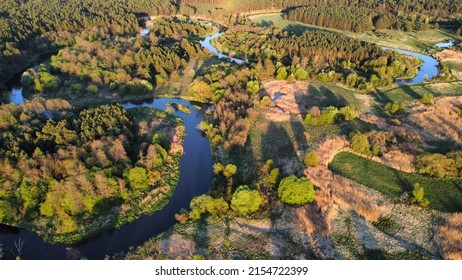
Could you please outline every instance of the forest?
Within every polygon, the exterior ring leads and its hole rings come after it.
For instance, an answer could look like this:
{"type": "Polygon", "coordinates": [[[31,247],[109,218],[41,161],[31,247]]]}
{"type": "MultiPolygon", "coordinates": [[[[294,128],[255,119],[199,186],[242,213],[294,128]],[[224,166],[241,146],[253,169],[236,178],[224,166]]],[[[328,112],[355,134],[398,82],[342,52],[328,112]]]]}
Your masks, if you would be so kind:
{"type": "Polygon", "coordinates": [[[325,82],[343,82],[350,86],[365,90],[370,90],[375,87],[390,85],[395,78],[410,77],[416,75],[416,68],[421,62],[416,58],[408,57],[395,52],[382,50],[378,45],[360,41],[337,33],[321,31],[307,31],[299,36],[287,34],[276,29],[269,29],[258,27],[241,27],[231,28],[227,33],[217,39],[217,45],[226,52],[239,57],[243,57],[254,63],[257,72],[264,72],[279,80],[304,80],[308,77],[325,82]]]}
{"type": "Polygon", "coordinates": [[[366,8],[352,8],[348,6],[337,6],[333,7],[325,6],[308,6],[291,9],[285,16],[289,20],[302,22],[307,24],[357,32],[363,32],[370,31],[374,29],[392,29],[408,31],[421,30],[425,30],[431,28],[429,16],[409,16],[409,19],[402,16],[397,16],[391,13],[378,12],[377,10],[366,8]]]}

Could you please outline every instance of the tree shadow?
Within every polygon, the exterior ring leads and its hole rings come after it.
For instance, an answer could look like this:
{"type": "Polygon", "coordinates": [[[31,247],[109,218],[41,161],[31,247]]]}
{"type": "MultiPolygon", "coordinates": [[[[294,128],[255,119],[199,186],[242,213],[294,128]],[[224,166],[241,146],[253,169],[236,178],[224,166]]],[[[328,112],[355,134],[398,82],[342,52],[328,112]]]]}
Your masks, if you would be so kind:
{"type": "Polygon", "coordinates": [[[206,218],[205,218],[198,220],[196,230],[194,236],[195,246],[194,251],[194,255],[198,255],[206,257],[208,256],[209,251],[208,249],[210,245],[210,237],[208,229],[208,222],[206,218]]]}
{"type": "Polygon", "coordinates": [[[261,21],[256,24],[257,27],[261,27],[266,28],[270,27],[274,25],[274,22],[271,20],[263,20],[261,21]]]}

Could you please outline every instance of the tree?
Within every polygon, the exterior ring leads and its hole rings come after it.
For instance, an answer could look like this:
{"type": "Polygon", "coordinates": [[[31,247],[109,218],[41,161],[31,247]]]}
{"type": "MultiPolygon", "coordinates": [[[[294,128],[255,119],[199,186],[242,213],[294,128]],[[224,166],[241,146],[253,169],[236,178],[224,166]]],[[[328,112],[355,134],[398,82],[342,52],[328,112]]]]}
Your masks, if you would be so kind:
{"type": "Polygon", "coordinates": [[[242,216],[246,216],[259,210],[259,209],[263,202],[263,199],[260,194],[257,190],[250,190],[249,187],[244,185],[239,187],[234,193],[231,200],[231,209],[239,215],[242,216]]]}
{"type": "Polygon", "coordinates": [[[354,133],[351,135],[351,139],[352,143],[351,142],[351,147],[355,152],[366,155],[370,155],[371,153],[371,146],[368,139],[367,135],[359,132],[358,133],[354,133]]]}
{"type": "Polygon", "coordinates": [[[422,97],[420,101],[424,104],[427,105],[429,105],[433,103],[433,95],[429,93],[425,93],[422,97]]]}
{"type": "Polygon", "coordinates": [[[8,220],[12,215],[12,208],[11,204],[7,201],[3,200],[0,200],[0,222],[3,222],[8,220]]]}
{"type": "Polygon", "coordinates": [[[275,168],[271,170],[269,175],[268,178],[268,182],[276,186],[279,181],[280,177],[280,173],[279,168],[275,168]]]}
{"type": "Polygon", "coordinates": [[[318,156],[316,152],[315,151],[311,151],[307,153],[306,154],[304,159],[304,163],[306,167],[314,167],[318,165],[318,156]]]}
{"type": "Polygon", "coordinates": [[[419,183],[415,183],[413,186],[412,196],[413,195],[412,201],[417,204],[423,207],[427,207],[429,205],[429,201],[428,199],[424,197],[425,193],[424,189],[419,183]]]}
{"type": "Polygon", "coordinates": [[[314,201],[315,193],[313,185],[306,177],[298,178],[292,175],[281,180],[278,189],[278,195],[282,202],[292,205],[303,205],[314,201]]]}
{"type": "Polygon", "coordinates": [[[127,177],[131,187],[136,190],[143,189],[147,187],[148,186],[147,179],[147,174],[145,169],[141,167],[135,167],[130,170],[127,177]]]}

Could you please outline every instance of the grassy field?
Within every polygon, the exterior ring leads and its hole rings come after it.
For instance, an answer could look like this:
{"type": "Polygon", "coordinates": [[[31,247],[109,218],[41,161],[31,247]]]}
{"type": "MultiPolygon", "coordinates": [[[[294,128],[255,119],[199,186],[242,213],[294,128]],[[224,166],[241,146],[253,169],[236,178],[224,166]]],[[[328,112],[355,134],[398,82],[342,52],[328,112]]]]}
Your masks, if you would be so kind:
{"type": "Polygon", "coordinates": [[[458,82],[451,83],[439,83],[427,84],[405,85],[400,86],[389,89],[378,89],[373,95],[376,100],[377,101],[383,104],[390,102],[398,102],[409,103],[416,99],[421,99],[424,93],[429,93],[436,97],[443,96],[458,96],[462,95],[462,83],[458,82]]]}
{"type": "Polygon", "coordinates": [[[290,32],[301,33],[307,30],[325,30],[333,32],[338,32],[360,40],[379,44],[383,46],[421,52],[434,52],[430,48],[436,44],[442,42],[455,38],[454,36],[441,30],[433,30],[414,32],[407,32],[392,30],[380,30],[380,36],[379,36],[372,32],[362,33],[357,33],[346,31],[341,31],[333,29],[309,25],[284,19],[278,12],[274,14],[265,14],[253,16],[250,17],[252,21],[263,26],[269,26],[274,25],[290,32]]]}
{"type": "Polygon", "coordinates": [[[343,152],[336,155],[332,162],[329,164],[329,168],[335,173],[353,180],[368,187],[376,190],[387,195],[393,199],[398,200],[403,193],[407,191],[412,191],[412,184],[419,183],[425,188],[425,197],[430,200],[429,208],[445,212],[457,212],[462,210],[462,179],[437,179],[419,175],[399,171],[376,162],[348,152],[343,152]]]}

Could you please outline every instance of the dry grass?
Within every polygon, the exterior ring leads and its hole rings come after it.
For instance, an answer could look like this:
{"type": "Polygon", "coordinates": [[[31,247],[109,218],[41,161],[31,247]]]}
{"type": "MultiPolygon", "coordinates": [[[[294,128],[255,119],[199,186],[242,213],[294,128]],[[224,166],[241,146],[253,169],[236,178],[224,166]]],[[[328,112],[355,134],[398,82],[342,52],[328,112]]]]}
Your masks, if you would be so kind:
{"type": "Polygon", "coordinates": [[[324,141],[318,148],[317,153],[319,156],[319,166],[312,168],[305,169],[305,175],[317,186],[315,203],[305,207],[303,214],[307,217],[299,220],[305,224],[308,232],[313,233],[317,233],[323,236],[329,235],[331,231],[332,223],[336,216],[336,206],[345,211],[353,211],[369,221],[377,221],[380,216],[386,209],[382,206],[377,205],[371,197],[369,193],[364,192],[356,183],[346,178],[339,176],[333,174],[328,168],[329,163],[337,153],[348,150],[349,143],[345,138],[339,137],[324,141]]]}
{"type": "Polygon", "coordinates": [[[437,229],[437,239],[442,249],[442,254],[445,259],[458,260],[462,260],[462,213],[457,213],[450,215],[445,224],[441,226],[437,229]]]}
{"type": "Polygon", "coordinates": [[[462,97],[442,97],[434,99],[434,104],[429,106],[425,105],[418,101],[413,102],[408,119],[412,123],[421,127],[436,137],[447,140],[453,140],[458,142],[462,142],[462,119],[457,112],[462,104],[462,97]]]}
{"type": "MultiPolygon", "coordinates": [[[[444,63],[445,63],[452,67],[450,67],[453,75],[460,79],[462,79],[462,50],[458,49],[446,49],[434,55],[438,58],[438,59],[444,63]]],[[[462,44],[458,46],[460,47],[458,48],[462,48],[462,44]]]]}

